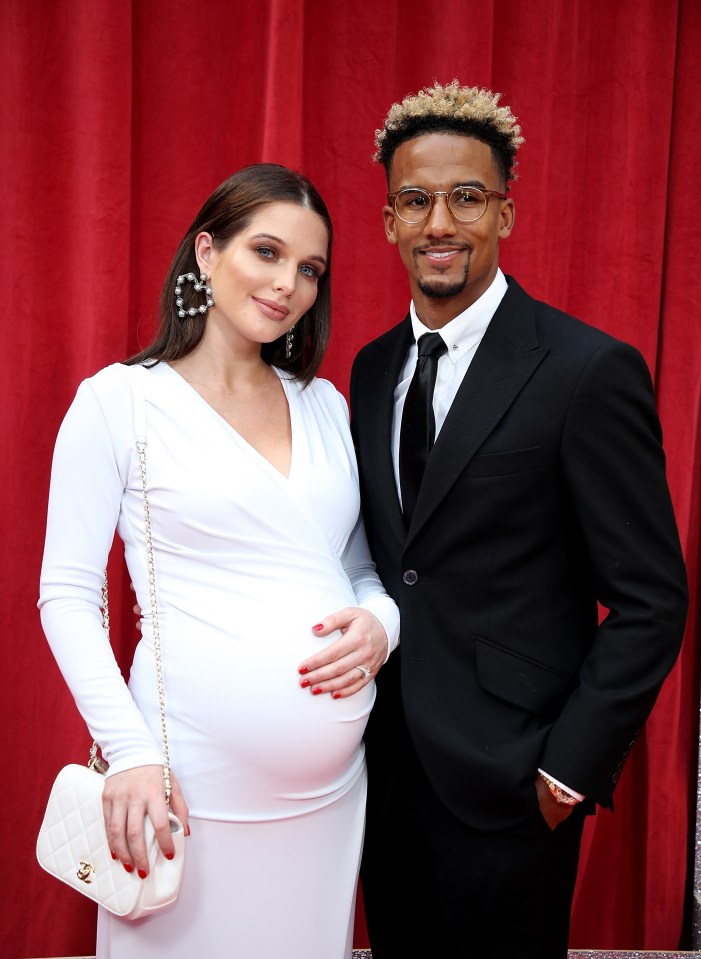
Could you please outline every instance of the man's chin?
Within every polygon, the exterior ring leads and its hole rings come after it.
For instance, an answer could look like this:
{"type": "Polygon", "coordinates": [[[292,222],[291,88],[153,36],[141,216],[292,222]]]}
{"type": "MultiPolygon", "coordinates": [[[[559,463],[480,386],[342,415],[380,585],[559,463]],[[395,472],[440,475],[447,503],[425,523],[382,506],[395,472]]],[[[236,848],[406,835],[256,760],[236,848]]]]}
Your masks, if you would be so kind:
{"type": "Polygon", "coordinates": [[[429,280],[420,278],[418,281],[418,288],[425,297],[433,299],[447,299],[458,295],[463,292],[466,286],[466,278],[462,278],[458,281],[447,282],[444,280],[429,280]]]}

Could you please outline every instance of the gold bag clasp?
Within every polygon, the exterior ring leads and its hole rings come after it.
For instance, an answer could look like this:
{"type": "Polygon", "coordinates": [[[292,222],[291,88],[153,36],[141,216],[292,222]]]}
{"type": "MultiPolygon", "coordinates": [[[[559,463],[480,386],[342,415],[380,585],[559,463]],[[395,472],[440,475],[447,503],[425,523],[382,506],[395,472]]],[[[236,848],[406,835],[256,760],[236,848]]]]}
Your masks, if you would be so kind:
{"type": "Polygon", "coordinates": [[[82,859],[79,863],[79,867],[76,874],[78,879],[89,885],[92,881],[92,877],[95,872],[94,866],[88,861],[82,859]]]}

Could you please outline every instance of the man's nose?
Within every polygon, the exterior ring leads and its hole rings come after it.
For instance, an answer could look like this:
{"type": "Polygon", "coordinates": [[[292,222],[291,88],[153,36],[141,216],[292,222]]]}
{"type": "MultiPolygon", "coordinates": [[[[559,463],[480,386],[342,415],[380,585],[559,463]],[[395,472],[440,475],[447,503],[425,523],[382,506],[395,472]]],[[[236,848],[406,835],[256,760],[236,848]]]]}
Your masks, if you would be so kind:
{"type": "Polygon", "coordinates": [[[454,235],[456,231],[456,226],[455,221],[450,212],[448,205],[448,197],[440,194],[434,195],[432,208],[425,224],[425,232],[435,236],[454,235]]]}

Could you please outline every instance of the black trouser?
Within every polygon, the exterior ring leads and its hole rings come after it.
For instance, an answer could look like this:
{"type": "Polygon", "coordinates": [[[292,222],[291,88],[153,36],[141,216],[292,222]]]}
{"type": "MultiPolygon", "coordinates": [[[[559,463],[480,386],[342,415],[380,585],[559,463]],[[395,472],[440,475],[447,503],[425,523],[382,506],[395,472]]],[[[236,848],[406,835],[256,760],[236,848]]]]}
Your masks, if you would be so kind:
{"type": "MultiPolygon", "coordinates": [[[[373,959],[406,959],[410,956],[448,959],[566,959],[571,910],[584,817],[580,806],[552,832],[539,814],[507,830],[485,832],[465,826],[442,806],[417,764],[415,756],[407,756],[388,811],[378,817],[369,807],[361,875],[365,913],[373,959]]],[[[368,773],[372,791],[372,766],[368,773]]]]}

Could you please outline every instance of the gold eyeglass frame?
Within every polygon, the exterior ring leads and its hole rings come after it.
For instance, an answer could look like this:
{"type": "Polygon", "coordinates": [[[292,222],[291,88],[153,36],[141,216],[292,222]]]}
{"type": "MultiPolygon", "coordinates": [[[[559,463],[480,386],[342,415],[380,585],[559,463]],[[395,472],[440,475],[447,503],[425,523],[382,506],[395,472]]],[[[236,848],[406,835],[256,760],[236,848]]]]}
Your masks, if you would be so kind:
{"type": "Polygon", "coordinates": [[[507,199],[507,194],[494,190],[484,190],[474,186],[462,185],[454,188],[450,191],[437,191],[431,192],[419,187],[407,187],[387,195],[388,204],[392,207],[395,214],[401,221],[410,225],[417,225],[429,218],[434,207],[435,197],[445,195],[447,208],[453,219],[460,223],[475,223],[483,216],[487,209],[489,200],[493,197],[500,199],[507,199]],[[457,216],[450,205],[450,199],[454,194],[467,190],[484,198],[484,205],[479,215],[468,221],[457,216]],[[406,193],[414,193],[427,197],[429,202],[424,216],[416,220],[407,220],[401,216],[397,209],[397,198],[406,193]]]}

